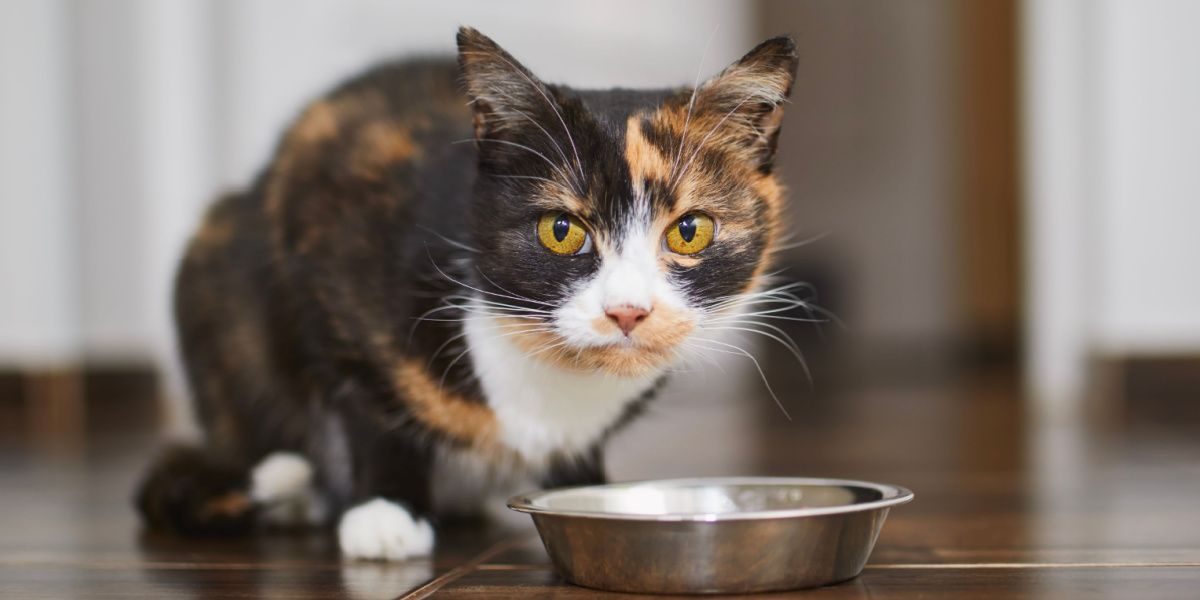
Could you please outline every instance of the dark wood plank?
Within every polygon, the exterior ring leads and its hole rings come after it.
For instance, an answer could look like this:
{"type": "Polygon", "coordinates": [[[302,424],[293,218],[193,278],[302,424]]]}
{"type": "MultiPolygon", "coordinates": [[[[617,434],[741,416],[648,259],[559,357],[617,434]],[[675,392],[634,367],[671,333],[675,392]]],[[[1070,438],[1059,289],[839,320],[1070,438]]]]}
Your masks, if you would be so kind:
{"type": "MultiPolygon", "coordinates": [[[[756,595],[743,597],[778,600],[787,598],[838,599],[893,598],[898,599],[976,598],[980,599],[1037,598],[1064,600],[1103,597],[1115,598],[1172,599],[1195,597],[1200,579],[1200,565],[1188,567],[1117,568],[1068,567],[1032,568],[868,568],[859,578],[837,585],[811,590],[756,595]]],[[[443,587],[437,597],[448,599],[487,598],[491,599],[658,598],[686,598],[690,596],[634,595],[595,591],[565,583],[548,569],[524,567],[480,569],[443,587]]]]}

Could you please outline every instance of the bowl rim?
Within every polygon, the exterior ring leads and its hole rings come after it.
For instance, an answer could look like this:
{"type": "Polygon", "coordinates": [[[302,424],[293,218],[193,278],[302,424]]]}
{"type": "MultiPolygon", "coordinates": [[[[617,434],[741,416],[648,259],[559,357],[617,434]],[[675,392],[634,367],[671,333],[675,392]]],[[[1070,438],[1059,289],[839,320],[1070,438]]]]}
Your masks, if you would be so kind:
{"type": "Polygon", "coordinates": [[[511,510],[535,515],[633,521],[687,522],[718,522],[824,516],[876,510],[910,502],[915,496],[909,489],[896,485],[848,479],[797,477],[697,477],[641,480],[625,482],[556,488],[515,495],[508,499],[507,505],[511,510]],[[534,505],[536,501],[551,495],[588,489],[611,489],[628,488],[649,484],[681,486],[686,485],[770,485],[858,487],[876,490],[883,494],[883,498],[868,502],[830,506],[723,513],[682,513],[650,514],[576,510],[556,510],[534,505]]]}

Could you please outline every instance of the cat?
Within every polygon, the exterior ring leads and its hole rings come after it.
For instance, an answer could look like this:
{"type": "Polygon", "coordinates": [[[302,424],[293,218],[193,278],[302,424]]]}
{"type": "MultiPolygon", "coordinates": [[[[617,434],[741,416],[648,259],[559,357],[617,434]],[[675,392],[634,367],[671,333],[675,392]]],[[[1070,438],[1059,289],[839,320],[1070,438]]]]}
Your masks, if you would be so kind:
{"type": "Polygon", "coordinates": [[[770,39],[695,88],[587,91],[544,83],[488,37],[471,28],[459,29],[457,59],[409,59],[377,66],[309,105],[284,133],[269,164],[249,189],[217,200],[191,241],[176,278],[175,315],[182,358],[205,437],[203,446],[170,449],[151,467],[135,500],[148,527],[195,535],[244,533],[263,521],[335,524],[342,553],[351,558],[394,560],[430,553],[435,537],[431,523],[442,515],[471,512],[489,491],[528,482],[547,487],[602,483],[604,440],[637,415],[687,348],[714,348],[698,334],[709,320],[729,314],[761,288],[780,230],[783,191],[772,170],[782,113],[796,71],[797,51],[789,36],[770,39]]]}

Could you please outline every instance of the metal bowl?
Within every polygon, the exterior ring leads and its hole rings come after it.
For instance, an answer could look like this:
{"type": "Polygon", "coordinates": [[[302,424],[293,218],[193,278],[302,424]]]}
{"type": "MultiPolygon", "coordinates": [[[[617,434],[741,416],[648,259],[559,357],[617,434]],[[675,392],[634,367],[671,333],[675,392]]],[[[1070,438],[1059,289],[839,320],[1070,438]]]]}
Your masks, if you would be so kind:
{"type": "Polygon", "coordinates": [[[897,486],[849,480],[801,478],[699,478],[637,482],[550,490],[515,496],[508,501],[509,508],[531,515],[554,566],[567,581],[591,588],[634,593],[748,593],[815,587],[851,579],[862,571],[890,508],[913,499],[911,491],[897,486]]]}

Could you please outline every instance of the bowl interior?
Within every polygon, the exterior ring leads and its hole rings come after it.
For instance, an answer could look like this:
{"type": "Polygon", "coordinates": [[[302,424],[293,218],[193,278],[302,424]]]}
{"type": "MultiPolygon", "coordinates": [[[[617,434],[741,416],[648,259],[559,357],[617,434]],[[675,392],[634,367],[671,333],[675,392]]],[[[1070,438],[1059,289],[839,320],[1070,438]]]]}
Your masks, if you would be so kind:
{"type": "Polygon", "coordinates": [[[555,490],[514,498],[510,505],[517,509],[543,513],[657,517],[722,516],[765,514],[770,515],[786,512],[823,512],[834,507],[855,507],[891,500],[901,501],[908,491],[884,485],[834,480],[762,479],[713,479],[653,481],[555,490]]]}

